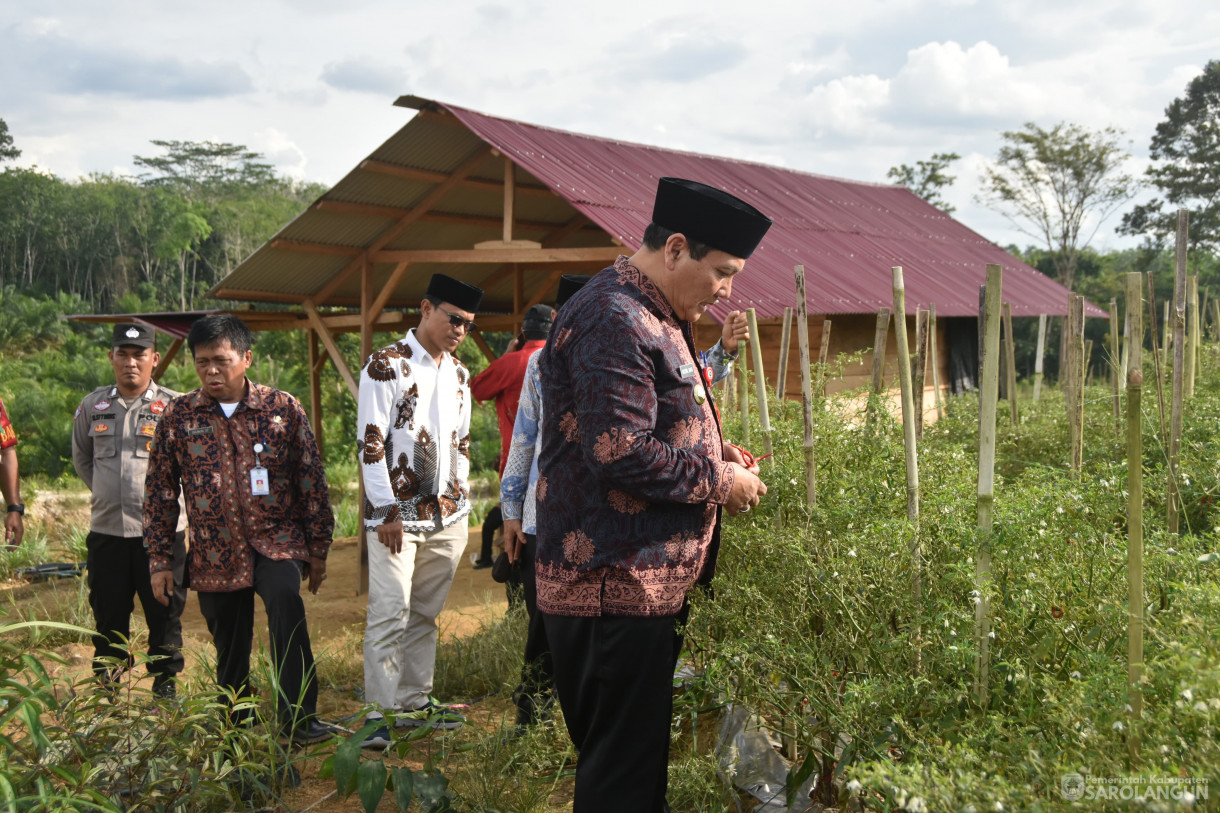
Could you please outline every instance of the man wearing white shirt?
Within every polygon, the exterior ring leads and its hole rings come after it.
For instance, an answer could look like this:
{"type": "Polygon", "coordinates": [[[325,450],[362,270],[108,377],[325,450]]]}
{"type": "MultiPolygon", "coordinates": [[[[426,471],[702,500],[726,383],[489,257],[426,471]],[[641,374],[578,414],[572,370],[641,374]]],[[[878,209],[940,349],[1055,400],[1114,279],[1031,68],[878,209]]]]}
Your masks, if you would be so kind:
{"type": "Polygon", "coordinates": [[[420,308],[420,323],[401,341],[372,353],[361,373],[358,410],[358,444],[365,488],[364,522],[369,559],[369,602],[364,647],[365,697],[374,707],[367,719],[384,721],[363,743],[366,748],[385,748],[391,743],[387,712],[395,718],[394,725],[455,728],[465,723],[462,715],[431,698],[437,641],[436,618],[444,604],[467,541],[470,406],[469,373],[452,353],[474,326],[473,320],[482,298],[482,290],[441,274],[433,275],[420,308]]]}

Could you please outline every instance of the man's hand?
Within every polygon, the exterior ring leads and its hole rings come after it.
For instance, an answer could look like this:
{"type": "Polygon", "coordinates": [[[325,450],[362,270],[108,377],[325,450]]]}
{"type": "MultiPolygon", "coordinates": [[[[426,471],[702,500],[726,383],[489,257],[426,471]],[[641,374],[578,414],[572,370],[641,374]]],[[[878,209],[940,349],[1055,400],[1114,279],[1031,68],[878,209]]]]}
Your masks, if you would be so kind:
{"type": "Polygon", "coordinates": [[[756,462],[747,466],[745,458],[738,446],[724,442],[723,447],[723,457],[726,462],[736,463],[755,475],[760,475],[760,468],[756,462]]]}
{"type": "Polygon", "coordinates": [[[724,350],[734,356],[738,351],[739,341],[749,341],[748,319],[745,313],[738,311],[732,311],[727,315],[722,329],[721,344],[724,350]]]}
{"type": "Polygon", "coordinates": [[[386,522],[381,525],[377,526],[377,533],[379,541],[389,549],[390,553],[397,554],[401,552],[403,544],[403,526],[401,520],[395,520],[391,522],[386,522]]]}
{"type": "Polygon", "coordinates": [[[310,556],[308,560],[305,572],[309,579],[308,588],[309,592],[316,595],[326,577],[326,560],[310,556]]]}
{"type": "Polygon", "coordinates": [[[503,524],[503,542],[505,553],[510,564],[515,564],[524,548],[526,541],[522,528],[522,521],[515,519],[504,519],[503,524]]]}
{"type": "Polygon", "coordinates": [[[24,531],[23,516],[19,513],[14,511],[7,513],[4,524],[5,526],[5,541],[6,545],[9,549],[13,549],[17,547],[22,543],[24,531]]]}
{"type": "Polygon", "coordinates": [[[173,571],[167,570],[152,573],[150,578],[152,591],[155,598],[162,604],[168,606],[174,587],[173,571]]]}
{"type": "Polygon", "coordinates": [[[731,517],[748,511],[759,504],[762,495],[766,493],[767,487],[754,473],[744,467],[740,463],[730,462],[734,467],[734,481],[732,489],[724,508],[731,517]]]}

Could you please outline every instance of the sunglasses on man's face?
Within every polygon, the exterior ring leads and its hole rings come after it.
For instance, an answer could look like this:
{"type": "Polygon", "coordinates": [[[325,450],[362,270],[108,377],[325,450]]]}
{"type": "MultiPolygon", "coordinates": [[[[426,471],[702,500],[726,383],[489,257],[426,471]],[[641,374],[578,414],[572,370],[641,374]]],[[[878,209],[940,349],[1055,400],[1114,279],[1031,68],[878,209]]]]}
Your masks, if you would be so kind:
{"type": "Polygon", "coordinates": [[[450,312],[444,308],[438,305],[437,308],[448,317],[450,325],[456,328],[461,328],[468,334],[478,329],[477,324],[472,320],[467,320],[460,316],[450,312]]]}

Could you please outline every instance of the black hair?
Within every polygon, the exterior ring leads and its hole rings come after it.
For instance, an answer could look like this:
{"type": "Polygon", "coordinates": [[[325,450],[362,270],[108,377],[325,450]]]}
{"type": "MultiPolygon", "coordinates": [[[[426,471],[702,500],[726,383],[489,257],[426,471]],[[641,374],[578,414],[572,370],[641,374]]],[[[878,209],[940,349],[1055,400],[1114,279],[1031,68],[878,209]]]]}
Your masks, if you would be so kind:
{"type": "Polygon", "coordinates": [[[197,346],[210,346],[227,340],[233,349],[240,355],[250,350],[254,342],[253,334],[245,322],[232,314],[223,313],[209,315],[196,320],[192,325],[187,337],[188,346],[193,356],[197,346]]]}
{"type": "MultiPolygon", "coordinates": [[[[673,231],[657,225],[656,223],[650,222],[643,235],[643,245],[652,250],[659,251],[663,249],[669,237],[677,232],[673,231]]],[[[702,260],[713,249],[709,246],[683,235],[686,239],[691,259],[696,260],[702,260]]]]}

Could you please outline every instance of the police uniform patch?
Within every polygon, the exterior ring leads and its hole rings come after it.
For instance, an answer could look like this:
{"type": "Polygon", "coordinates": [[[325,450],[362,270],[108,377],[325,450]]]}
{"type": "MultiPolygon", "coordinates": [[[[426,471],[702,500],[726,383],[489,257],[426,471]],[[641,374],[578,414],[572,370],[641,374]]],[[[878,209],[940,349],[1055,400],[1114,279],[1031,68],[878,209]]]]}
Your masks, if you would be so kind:
{"type": "Polygon", "coordinates": [[[93,409],[100,411],[104,411],[110,407],[110,402],[104,399],[99,401],[94,404],[93,409]]]}
{"type": "Polygon", "coordinates": [[[157,400],[150,405],[150,410],[155,414],[159,414],[163,413],[166,405],[163,400],[157,400]]]}
{"type": "Polygon", "coordinates": [[[156,427],[156,423],[151,422],[142,424],[139,428],[139,434],[148,437],[152,437],[155,433],[156,427]]]}
{"type": "Polygon", "coordinates": [[[110,427],[106,422],[100,422],[94,425],[93,431],[98,434],[103,433],[109,431],[110,427]]]}
{"type": "Polygon", "coordinates": [[[146,452],[149,452],[151,449],[151,440],[149,440],[145,442],[145,446],[144,447],[146,452]]]}

